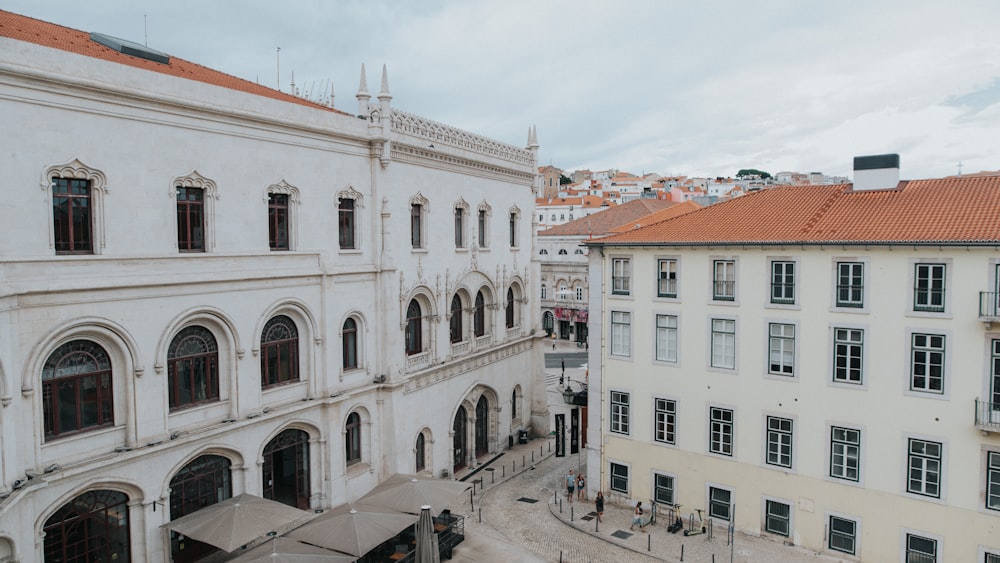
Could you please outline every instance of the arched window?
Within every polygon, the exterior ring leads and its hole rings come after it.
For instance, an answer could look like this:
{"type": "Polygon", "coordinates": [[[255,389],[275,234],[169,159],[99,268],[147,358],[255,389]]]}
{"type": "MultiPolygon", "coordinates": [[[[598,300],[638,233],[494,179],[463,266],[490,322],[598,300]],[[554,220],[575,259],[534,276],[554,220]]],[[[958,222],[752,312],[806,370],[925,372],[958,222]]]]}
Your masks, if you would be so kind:
{"type": "Polygon", "coordinates": [[[506,328],[513,328],[515,325],[514,293],[512,288],[508,288],[505,312],[506,328]]]}
{"type": "Polygon", "coordinates": [[[362,457],[361,442],[361,421],[360,416],[357,412],[353,412],[348,416],[345,428],[345,456],[347,465],[351,465],[360,462],[362,457]]]}
{"type": "Polygon", "coordinates": [[[566,300],[569,294],[567,287],[565,284],[561,284],[559,290],[558,294],[559,300],[566,300]]]}
{"type": "Polygon", "coordinates": [[[449,326],[450,330],[450,341],[454,343],[462,342],[463,338],[462,305],[460,296],[456,294],[451,301],[449,326]]]}
{"type": "Polygon", "coordinates": [[[539,254],[542,255],[547,255],[548,253],[548,251],[547,250],[543,248],[544,249],[540,249],[539,254]]]}
{"type": "Polygon", "coordinates": [[[511,402],[511,420],[515,420],[518,416],[517,405],[517,390],[516,388],[512,391],[511,402]]]}
{"type": "Polygon", "coordinates": [[[130,562],[130,546],[128,498],[124,493],[110,490],[95,490],[81,494],[62,507],[45,522],[44,529],[44,560],[49,563],[84,563],[110,561],[125,563],[130,562]]]}
{"type": "Polygon", "coordinates": [[[261,386],[265,388],[299,380],[298,357],[298,336],[295,324],[288,316],[279,315],[274,317],[265,324],[261,338],[261,386]]]}
{"type": "Polygon", "coordinates": [[[109,357],[105,350],[95,343],[87,340],[75,340],[62,345],[49,356],[44,365],[42,372],[44,431],[46,439],[59,437],[63,435],[93,428],[113,426],[113,406],[112,371],[109,357]]]}
{"type": "Polygon", "coordinates": [[[306,432],[296,429],[286,429],[279,434],[265,446],[263,453],[262,477],[263,485],[263,498],[277,501],[301,509],[308,509],[310,504],[309,451],[309,436],[306,432]]]}
{"type": "Polygon", "coordinates": [[[482,291],[478,291],[475,301],[474,318],[474,331],[477,338],[485,335],[485,299],[482,291]]]}
{"type": "Polygon", "coordinates": [[[420,472],[424,470],[426,465],[425,456],[425,438],[423,433],[419,433],[417,437],[415,449],[415,471],[420,472]]]}
{"type": "Polygon", "coordinates": [[[406,355],[412,355],[422,353],[422,317],[421,308],[416,299],[412,299],[407,309],[406,320],[406,330],[405,337],[406,355]]]}
{"type": "Polygon", "coordinates": [[[358,347],[357,334],[358,330],[357,323],[353,318],[348,318],[344,323],[342,330],[343,360],[343,369],[345,370],[358,368],[358,347]]]}
{"type": "MultiPolygon", "coordinates": [[[[202,455],[190,462],[170,480],[170,519],[174,520],[232,497],[231,461],[227,458],[216,455],[202,455]]],[[[207,544],[190,539],[171,531],[171,553],[173,562],[191,562],[218,550],[207,544]]]]}
{"type": "Polygon", "coordinates": [[[546,284],[542,284],[541,287],[541,293],[540,298],[543,300],[547,299],[547,288],[546,284]]]}
{"type": "Polygon", "coordinates": [[[567,249],[560,249],[558,252],[559,255],[566,255],[568,254],[566,250],[567,249]]]}
{"type": "Polygon", "coordinates": [[[215,338],[210,331],[200,326],[190,326],[180,331],[171,343],[168,353],[168,397],[170,409],[178,409],[202,403],[219,400],[218,350],[215,338]]]}
{"type": "Polygon", "coordinates": [[[576,296],[576,300],[579,301],[583,301],[583,287],[578,285],[575,289],[576,296]]]}

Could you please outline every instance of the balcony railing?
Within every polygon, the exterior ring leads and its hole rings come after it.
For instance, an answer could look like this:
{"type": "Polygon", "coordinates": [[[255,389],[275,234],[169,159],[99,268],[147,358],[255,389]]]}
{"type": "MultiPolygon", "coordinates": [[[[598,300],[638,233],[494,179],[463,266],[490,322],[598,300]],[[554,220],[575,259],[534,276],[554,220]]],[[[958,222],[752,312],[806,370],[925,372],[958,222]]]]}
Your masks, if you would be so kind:
{"type": "Polygon", "coordinates": [[[981,321],[990,322],[996,322],[1000,321],[1000,293],[996,292],[980,292],[979,309],[979,316],[981,321]]]}
{"type": "Polygon", "coordinates": [[[975,424],[978,429],[990,432],[1000,432],[1000,403],[995,403],[978,400],[975,401],[975,424]]]}
{"type": "Polygon", "coordinates": [[[713,285],[713,300],[720,301],[735,301],[735,281],[731,280],[714,280],[713,285]]]}

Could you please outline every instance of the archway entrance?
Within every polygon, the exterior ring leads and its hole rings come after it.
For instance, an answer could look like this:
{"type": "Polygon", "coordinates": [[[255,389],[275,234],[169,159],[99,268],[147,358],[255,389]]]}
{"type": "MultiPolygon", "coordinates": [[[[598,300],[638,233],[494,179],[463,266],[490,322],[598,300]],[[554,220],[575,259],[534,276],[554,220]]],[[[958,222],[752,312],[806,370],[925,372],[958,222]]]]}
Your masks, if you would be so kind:
{"type": "Polygon", "coordinates": [[[282,432],[267,444],[264,450],[263,475],[263,497],[304,510],[309,508],[310,501],[308,434],[301,430],[289,429],[282,432]]]}
{"type": "Polygon", "coordinates": [[[122,492],[107,490],[95,490],[79,495],[61,508],[46,521],[44,528],[44,558],[47,563],[87,563],[93,561],[114,561],[124,563],[130,562],[130,538],[129,534],[128,497],[122,492]]]}
{"type": "MultiPolygon", "coordinates": [[[[170,518],[174,520],[208,506],[230,498],[232,494],[230,460],[218,455],[203,455],[190,462],[173,477],[170,483],[170,518]]],[[[171,554],[173,563],[191,563],[219,550],[210,545],[187,538],[175,532],[171,532],[171,554]]]]}
{"type": "Polygon", "coordinates": [[[467,437],[467,423],[468,415],[464,406],[459,406],[453,424],[453,450],[454,454],[453,469],[456,472],[466,466],[466,461],[468,456],[467,437]]]}
{"type": "Polygon", "coordinates": [[[489,429],[489,413],[488,402],[485,396],[481,396],[477,402],[476,411],[475,434],[475,454],[477,458],[488,453],[489,429]]]}

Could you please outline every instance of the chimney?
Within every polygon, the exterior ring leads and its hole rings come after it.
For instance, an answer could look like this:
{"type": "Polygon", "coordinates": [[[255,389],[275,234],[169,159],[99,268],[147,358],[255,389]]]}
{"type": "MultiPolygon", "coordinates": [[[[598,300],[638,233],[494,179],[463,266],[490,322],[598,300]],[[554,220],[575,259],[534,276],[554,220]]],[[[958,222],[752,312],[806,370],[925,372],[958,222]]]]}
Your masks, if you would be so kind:
{"type": "Polygon", "coordinates": [[[853,191],[891,189],[897,188],[899,182],[899,154],[883,154],[881,155],[859,156],[854,158],[854,174],[853,191]]]}

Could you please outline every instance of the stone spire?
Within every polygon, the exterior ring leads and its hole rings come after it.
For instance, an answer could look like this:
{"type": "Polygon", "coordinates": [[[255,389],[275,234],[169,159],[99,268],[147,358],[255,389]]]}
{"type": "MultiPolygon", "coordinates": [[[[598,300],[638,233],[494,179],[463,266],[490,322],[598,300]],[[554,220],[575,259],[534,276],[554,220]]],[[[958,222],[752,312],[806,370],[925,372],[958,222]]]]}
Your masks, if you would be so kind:
{"type": "Polygon", "coordinates": [[[389,88],[387,72],[387,68],[385,64],[383,64],[381,80],[381,87],[378,95],[378,99],[380,103],[380,107],[383,118],[388,118],[390,111],[390,104],[393,96],[389,93],[389,88]]]}
{"type": "Polygon", "coordinates": [[[358,112],[359,116],[367,117],[369,113],[369,101],[371,97],[367,89],[367,84],[365,66],[362,62],[359,90],[356,95],[359,104],[359,108],[358,112]]]}
{"type": "Polygon", "coordinates": [[[532,125],[529,129],[528,138],[527,149],[532,153],[534,161],[537,163],[538,158],[539,146],[537,138],[537,131],[536,126],[532,125]]]}

